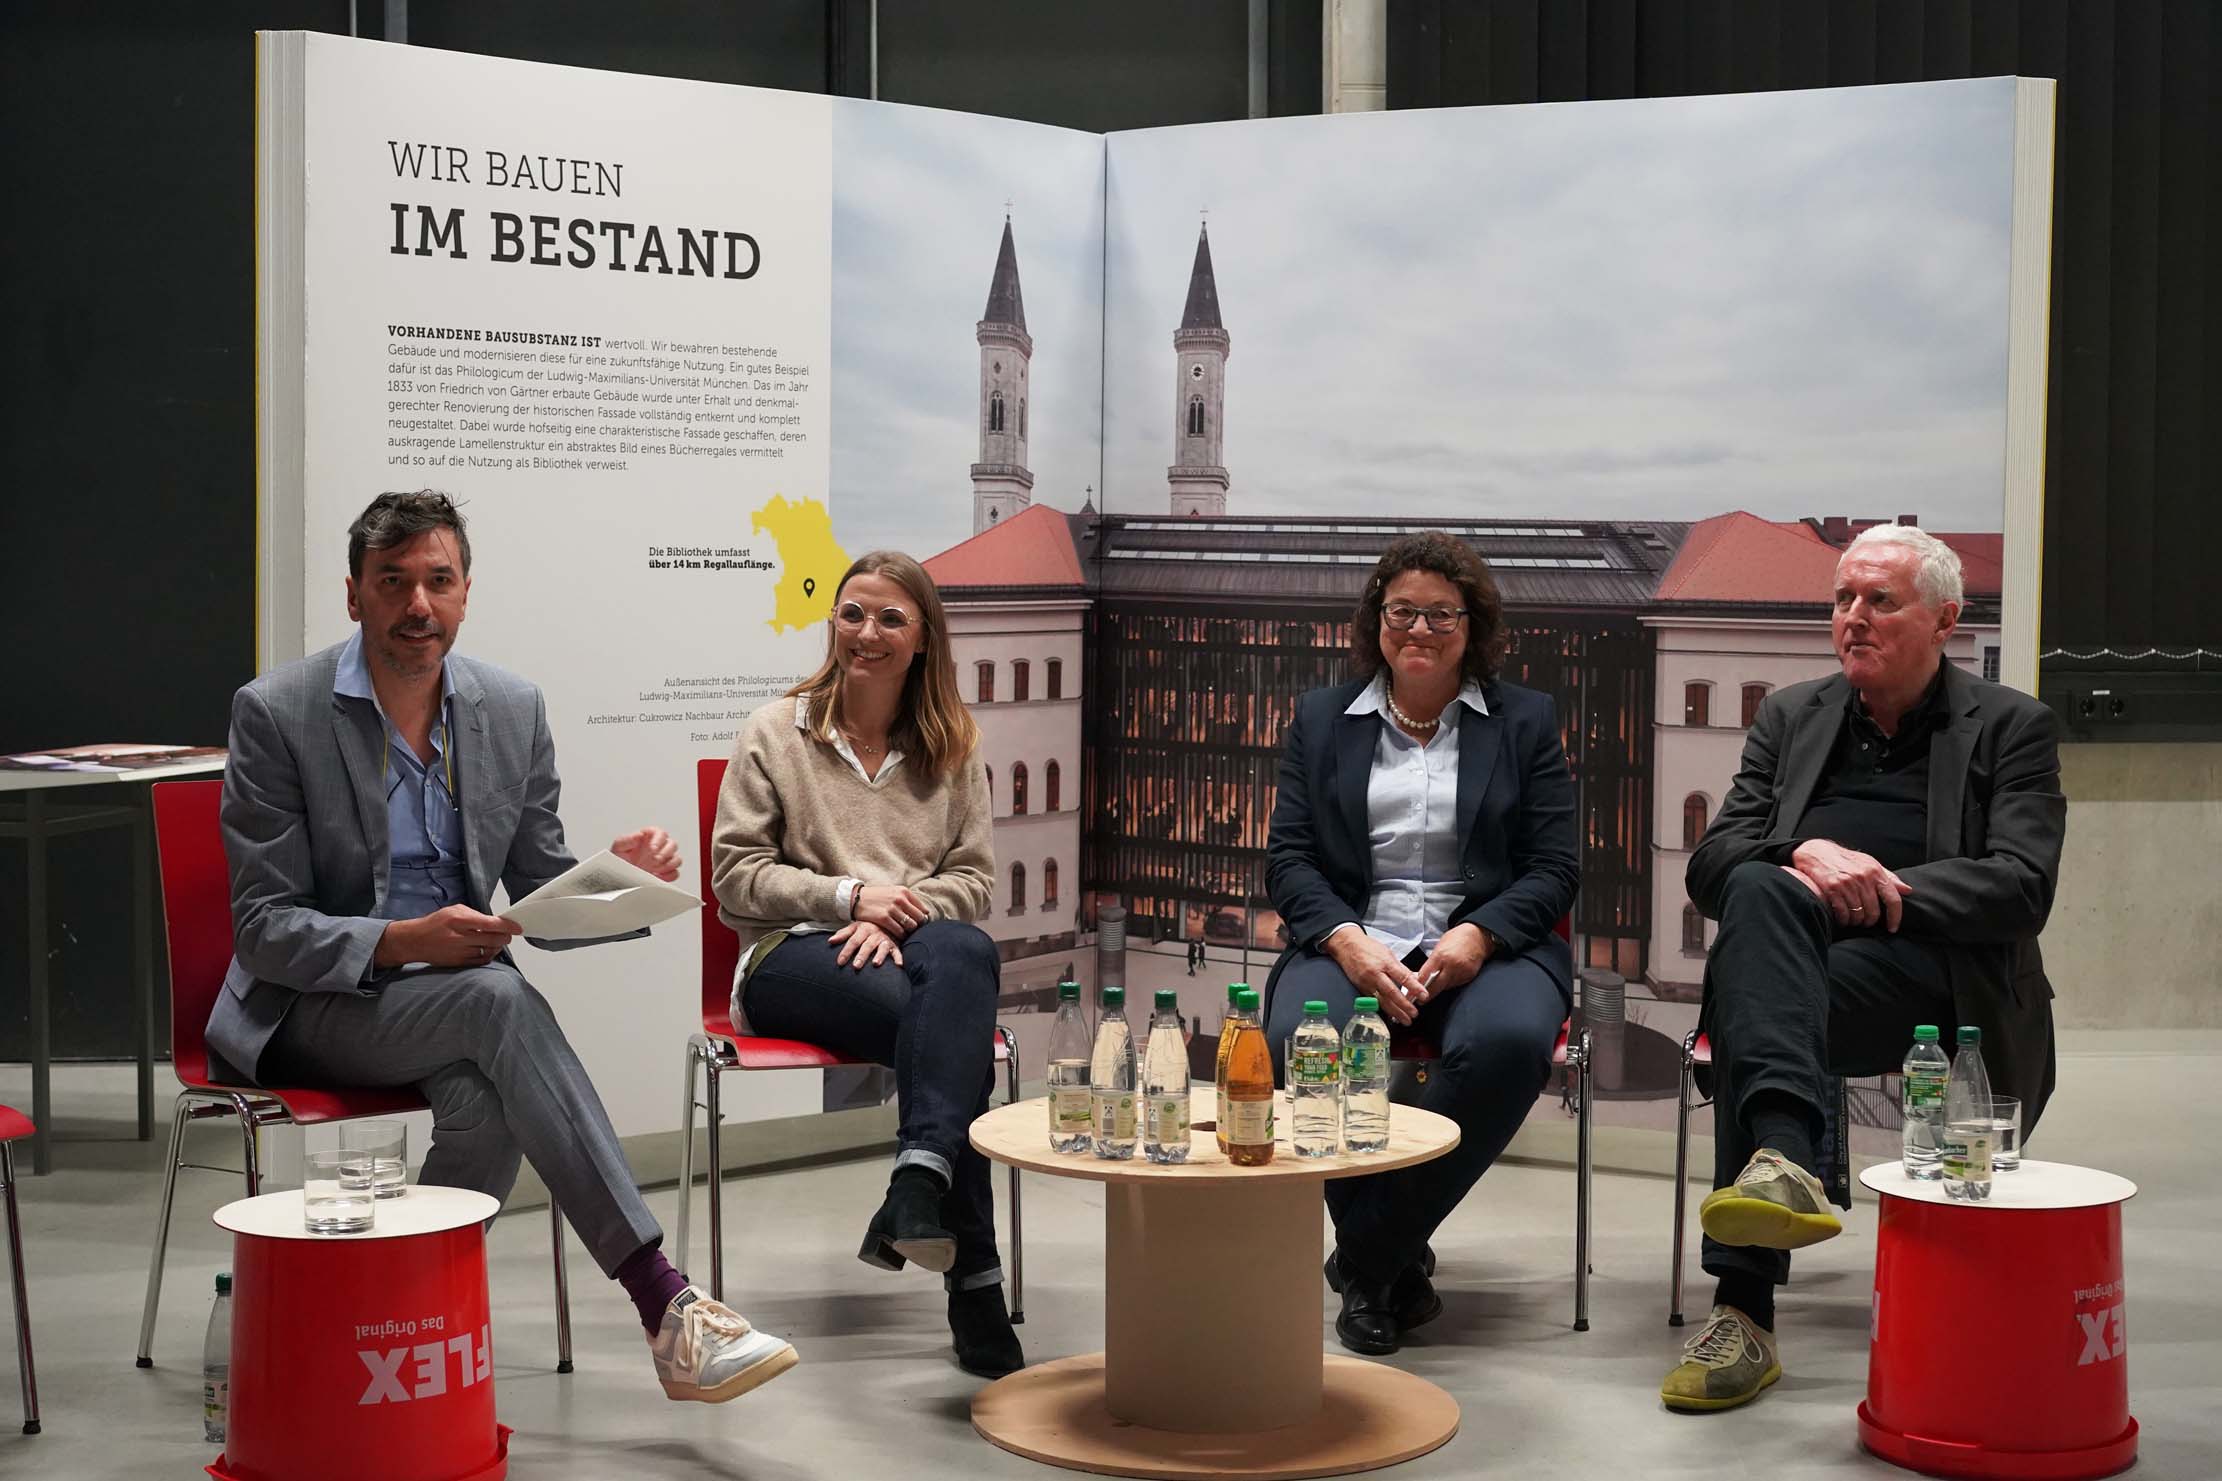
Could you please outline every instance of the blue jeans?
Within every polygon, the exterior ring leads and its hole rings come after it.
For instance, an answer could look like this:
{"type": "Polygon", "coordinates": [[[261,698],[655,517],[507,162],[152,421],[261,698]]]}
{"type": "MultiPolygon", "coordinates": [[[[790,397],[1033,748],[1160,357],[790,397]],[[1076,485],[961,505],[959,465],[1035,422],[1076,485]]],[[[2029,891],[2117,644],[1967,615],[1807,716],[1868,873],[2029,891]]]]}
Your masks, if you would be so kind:
{"type": "MultiPolygon", "coordinates": [[[[1522,956],[1490,960],[1471,983],[1430,1000],[1420,1011],[1416,1027],[1440,1046],[1441,1057],[1419,1100],[1420,1107],[1455,1120],[1462,1136],[1458,1146],[1440,1158],[1394,1171],[1326,1182],[1324,1194],[1344,1260],[1367,1281],[1385,1283],[1417,1263],[1428,1240],[1509,1143],[1548,1080],[1557,1033],[1568,1012],[1568,998],[1541,964],[1522,956]]],[[[1267,1036],[1276,1060],[1302,1017],[1305,1000],[1323,1000],[1338,1030],[1346,1024],[1358,993],[1331,958],[1303,948],[1291,956],[1273,984],[1267,1036]]],[[[1406,961],[1415,968],[1423,958],[1416,951],[1406,961]]]]}
{"type": "Polygon", "coordinates": [[[997,1284],[1002,1279],[995,1238],[989,1163],[969,1145],[969,1123],[988,1108],[993,1079],[992,1034],[1000,980],[1000,957],[992,940],[974,925],[935,919],[918,927],[900,943],[905,963],[854,968],[836,963],[839,948],[827,934],[790,935],[753,967],[743,988],[749,1024],[760,1034],[806,1041],[847,1056],[891,1067],[896,1073],[899,1120],[897,1166],[924,1165],[937,1171],[949,1186],[941,1207],[941,1221],[956,1241],[957,1257],[948,1279],[953,1289],[997,1284]]]}

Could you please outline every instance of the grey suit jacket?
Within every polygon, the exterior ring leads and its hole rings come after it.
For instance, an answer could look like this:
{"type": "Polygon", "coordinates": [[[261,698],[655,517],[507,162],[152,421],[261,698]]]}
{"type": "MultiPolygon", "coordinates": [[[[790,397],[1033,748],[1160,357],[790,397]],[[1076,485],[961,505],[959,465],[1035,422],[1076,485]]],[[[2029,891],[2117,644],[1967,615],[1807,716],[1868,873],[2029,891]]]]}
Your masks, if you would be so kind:
{"type": "MultiPolygon", "coordinates": [[[[389,891],[388,813],[382,776],[383,723],[373,703],[333,693],[340,644],[253,679],[234,695],[220,817],[230,876],[235,954],[207,1026],[207,1043],[230,1066],[252,1081],[268,1042],[300,992],[377,993],[384,975],[372,972],[374,951],[388,921],[378,916],[389,891]]],[[[542,696],[535,685],[492,665],[450,654],[447,660],[456,691],[452,748],[466,854],[466,905],[487,912],[497,879],[517,899],[574,865],[557,812],[560,786],[542,696]]]]}
{"type": "MultiPolygon", "coordinates": [[[[1949,723],[1931,740],[1926,817],[1926,862],[1897,872],[1914,890],[1905,899],[1901,931],[1945,946],[1958,1022],[1983,1028],[1983,1057],[1998,1092],[2023,1098],[2025,1134],[2039,1117],[2056,1078],[2050,998],[2037,941],[2054,899],[2067,810],[2059,774],[2057,717],[2036,699],[1946,664],[1944,678],[1949,723]]],[[[1765,699],[1749,731],[1735,784],[1687,865],[1687,893],[1703,913],[1717,920],[1730,873],[1744,862],[1785,863],[1844,719],[1849,683],[1840,675],[1786,687],[1765,699]]]]}

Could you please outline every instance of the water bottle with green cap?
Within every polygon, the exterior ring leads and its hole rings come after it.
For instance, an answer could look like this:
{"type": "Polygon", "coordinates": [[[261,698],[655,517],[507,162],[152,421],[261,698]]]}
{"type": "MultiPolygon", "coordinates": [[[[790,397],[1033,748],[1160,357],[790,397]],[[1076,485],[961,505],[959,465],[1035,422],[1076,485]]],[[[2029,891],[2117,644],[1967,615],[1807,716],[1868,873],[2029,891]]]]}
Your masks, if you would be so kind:
{"type": "Polygon", "coordinates": [[[1153,1163],[1185,1163],[1190,1150],[1189,1071],[1186,1046],[1174,989],[1157,990],[1144,1058],[1143,1077],[1144,1109],[1144,1153],[1153,1163]]]}
{"type": "Polygon", "coordinates": [[[1374,1153],[1386,1150],[1389,1139],[1389,1031],[1378,1010],[1378,1000],[1369,996],[1356,999],[1353,1014],[1343,1030],[1344,1148],[1350,1153],[1374,1153]]]}
{"type": "Polygon", "coordinates": [[[1292,1113],[1291,1147],[1300,1159],[1335,1156],[1341,1147],[1341,1036],[1330,1019],[1325,1001],[1306,1001],[1303,1016],[1290,1041],[1286,1066],[1292,1113]]]}

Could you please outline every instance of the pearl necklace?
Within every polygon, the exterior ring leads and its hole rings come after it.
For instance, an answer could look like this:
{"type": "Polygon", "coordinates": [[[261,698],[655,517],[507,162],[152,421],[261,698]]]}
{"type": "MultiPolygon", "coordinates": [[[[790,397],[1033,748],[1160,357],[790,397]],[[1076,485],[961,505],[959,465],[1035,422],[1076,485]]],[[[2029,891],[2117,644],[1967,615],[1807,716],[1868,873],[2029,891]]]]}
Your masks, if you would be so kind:
{"type": "Polygon", "coordinates": [[[1433,730],[1441,724],[1440,717],[1423,722],[1415,720],[1404,712],[1394,701],[1392,686],[1384,686],[1384,697],[1394,720],[1407,731],[1433,730]]]}

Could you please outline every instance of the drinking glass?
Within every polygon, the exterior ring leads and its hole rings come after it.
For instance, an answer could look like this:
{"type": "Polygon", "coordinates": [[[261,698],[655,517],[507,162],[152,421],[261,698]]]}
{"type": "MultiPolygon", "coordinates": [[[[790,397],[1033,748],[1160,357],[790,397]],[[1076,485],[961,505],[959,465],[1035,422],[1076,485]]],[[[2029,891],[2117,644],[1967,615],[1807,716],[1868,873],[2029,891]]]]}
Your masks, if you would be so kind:
{"type": "Polygon", "coordinates": [[[354,1120],[343,1123],[340,1130],[342,1150],[371,1159],[375,1196],[379,1199],[397,1198],[406,1194],[406,1123],[388,1120],[354,1120]]]}
{"type": "Polygon", "coordinates": [[[309,1151],[304,1189],[304,1222],[308,1232],[337,1234],[365,1232],[373,1226],[375,1202],[372,1159],[360,1153],[340,1149],[309,1151]]]}
{"type": "Polygon", "coordinates": [[[1998,1172],[2018,1170],[2021,1164],[2020,1142],[2022,1107],[2019,1097],[1993,1097],[1991,1104],[1994,1133],[1993,1169],[1998,1172]]]}

